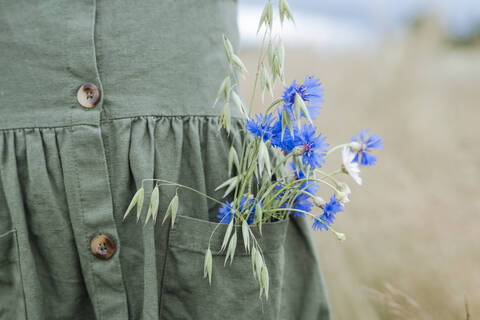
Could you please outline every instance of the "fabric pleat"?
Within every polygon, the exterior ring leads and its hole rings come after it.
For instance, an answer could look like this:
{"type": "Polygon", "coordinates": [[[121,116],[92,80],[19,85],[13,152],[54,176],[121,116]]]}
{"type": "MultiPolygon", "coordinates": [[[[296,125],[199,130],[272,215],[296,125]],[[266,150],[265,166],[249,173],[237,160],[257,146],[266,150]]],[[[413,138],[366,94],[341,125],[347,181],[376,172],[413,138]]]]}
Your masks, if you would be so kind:
{"type": "MultiPolygon", "coordinates": [[[[239,147],[241,121],[234,119],[232,132],[230,136],[218,130],[218,117],[176,116],[161,117],[155,116],[146,116],[118,119],[102,123],[101,128],[108,168],[115,219],[119,236],[119,253],[129,306],[129,317],[133,319],[158,319],[169,225],[169,220],[162,226],[163,214],[176,191],[176,187],[160,185],[160,200],[158,222],[143,225],[153,185],[153,181],[145,181],[145,198],[141,220],[137,225],[134,214],[123,222],[123,214],[132,196],[141,185],[143,179],[162,179],[180,183],[220,199],[222,192],[213,190],[227,178],[226,173],[228,151],[233,141],[239,147]]],[[[13,129],[0,131],[1,168],[0,185],[0,235],[13,229],[17,230],[20,261],[23,279],[27,310],[41,310],[40,318],[49,318],[53,309],[58,319],[72,317],[71,311],[76,310],[74,319],[85,319],[93,317],[93,307],[84,284],[78,250],[83,250],[75,240],[70,219],[68,198],[66,194],[64,175],[74,175],[62,157],[69,153],[66,142],[73,133],[70,127],[13,129]],[[46,290],[50,292],[48,296],[42,294],[46,290]]],[[[192,192],[179,189],[178,194],[180,201],[179,214],[212,221],[216,221],[218,205],[192,192]]]]}
{"type": "MultiPolygon", "coordinates": [[[[19,296],[3,310],[0,306],[0,315],[25,314],[30,319],[103,319],[96,312],[98,305],[108,300],[122,305],[126,301],[129,319],[160,319],[173,317],[179,307],[182,312],[212,314],[212,310],[202,304],[212,298],[209,293],[236,297],[236,292],[211,290],[202,277],[203,247],[207,245],[208,233],[217,221],[218,204],[197,193],[159,182],[159,211],[156,223],[143,224],[154,185],[151,179],[160,179],[186,185],[221,201],[224,190],[215,191],[216,187],[228,179],[228,152],[232,145],[241,153],[243,120],[233,117],[231,134],[218,129],[218,116],[141,116],[102,121],[100,126],[9,129],[0,131],[0,247],[15,240],[17,249],[12,246],[7,267],[0,258],[0,284],[5,283],[9,297],[19,296]],[[107,225],[98,217],[108,215],[110,210],[115,226],[118,266],[112,262],[99,263],[91,254],[89,244],[90,234],[84,234],[82,224],[87,223],[101,231],[107,225]],[[143,185],[146,189],[142,217],[136,222],[136,208],[124,221],[123,216],[134,193],[143,185]],[[164,214],[175,192],[179,198],[179,230],[172,230],[170,217],[162,224],[164,214]],[[97,280],[119,295],[111,298],[95,292],[97,280]],[[101,142],[96,142],[96,153],[82,154],[96,135],[101,142]],[[94,275],[102,272],[104,266],[114,272],[96,280],[94,275]],[[106,166],[106,174],[101,169],[103,162],[106,166]],[[189,304],[186,299],[198,300],[189,304]],[[75,166],[76,157],[81,166],[75,166]],[[87,167],[90,160],[94,168],[87,167]],[[194,290],[205,292],[199,295],[194,290]]],[[[328,316],[328,303],[324,295],[324,286],[306,221],[293,219],[288,229],[284,226],[272,227],[273,242],[277,248],[268,255],[273,268],[272,284],[276,289],[267,313],[262,314],[262,319],[282,314],[289,319],[304,312],[307,319],[311,315],[328,316]],[[306,296],[322,297],[318,304],[299,308],[306,296]],[[308,273],[310,277],[296,277],[298,273],[308,273]],[[301,267],[294,262],[303,260],[301,267]]],[[[217,269],[219,290],[233,290],[227,284],[230,272],[237,274],[238,288],[251,296],[256,289],[249,270],[250,260],[246,255],[231,269],[217,269]]],[[[219,264],[223,264],[223,258],[215,257],[219,264]]]]}
{"type": "Polygon", "coordinates": [[[85,289],[71,226],[68,215],[68,208],[63,183],[63,174],[60,154],[57,139],[69,132],[63,129],[22,129],[1,131],[0,147],[2,151],[0,185],[3,190],[4,198],[0,205],[0,221],[12,221],[9,223],[0,225],[0,234],[14,228],[18,236],[19,264],[24,286],[27,314],[35,312],[37,318],[47,317],[55,310],[56,317],[70,317],[73,309],[78,320],[92,313],[85,289]],[[43,293],[48,289],[49,295],[43,293]]]}

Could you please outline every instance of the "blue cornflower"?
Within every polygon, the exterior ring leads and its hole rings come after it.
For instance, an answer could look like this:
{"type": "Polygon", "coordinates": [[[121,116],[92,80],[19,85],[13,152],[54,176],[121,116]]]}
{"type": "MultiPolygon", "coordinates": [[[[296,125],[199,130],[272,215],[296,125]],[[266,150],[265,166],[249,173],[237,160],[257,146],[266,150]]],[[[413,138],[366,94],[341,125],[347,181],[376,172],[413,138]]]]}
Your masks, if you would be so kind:
{"type": "Polygon", "coordinates": [[[381,139],[377,135],[373,134],[365,141],[368,130],[366,129],[359,131],[359,137],[354,136],[351,139],[352,142],[356,142],[360,144],[357,153],[352,162],[356,162],[361,165],[372,166],[376,164],[377,158],[373,155],[369,153],[371,149],[376,149],[383,150],[383,144],[381,139]]]}
{"type": "Polygon", "coordinates": [[[324,214],[328,215],[329,216],[335,215],[335,213],[342,212],[343,212],[343,206],[336,198],[336,194],[332,194],[334,195],[330,198],[330,201],[325,204],[324,210],[324,214]]]}
{"type": "MultiPolygon", "coordinates": [[[[281,205],[281,208],[290,209],[297,209],[290,211],[294,213],[292,214],[297,217],[301,217],[305,216],[305,213],[296,210],[301,210],[303,211],[310,212],[312,209],[313,205],[311,201],[311,197],[303,193],[302,193],[298,195],[297,195],[293,201],[291,206],[290,207],[290,202],[286,202],[281,205]]],[[[282,193],[278,195],[277,194],[276,199],[280,200],[283,196],[284,194],[282,193]]],[[[279,190],[277,187],[275,192],[278,192],[279,190]]]]}
{"type": "MultiPolygon", "coordinates": [[[[263,204],[258,202],[258,200],[254,199],[248,200],[247,196],[243,195],[240,200],[240,205],[238,209],[238,213],[242,214],[248,211],[250,212],[247,223],[252,225],[255,214],[256,206],[257,205],[263,206],[263,204]]],[[[235,223],[236,213],[233,212],[233,206],[228,200],[218,209],[219,213],[216,217],[220,219],[220,223],[224,223],[226,224],[230,223],[233,214],[234,223],[235,223]]]]}
{"type": "MultiPolygon", "coordinates": [[[[301,96],[305,103],[312,119],[315,119],[321,108],[319,104],[324,101],[322,97],[323,97],[323,88],[321,88],[321,82],[317,79],[312,76],[307,76],[303,84],[297,84],[295,80],[291,83],[290,87],[285,88],[283,95],[284,106],[293,118],[294,118],[293,108],[296,92],[301,96]]],[[[303,112],[301,116],[305,116],[303,112]]]]}
{"type": "MultiPolygon", "coordinates": [[[[302,193],[296,197],[293,203],[293,207],[294,209],[309,212],[312,210],[313,204],[311,201],[311,198],[307,195],[302,193]]],[[[294,212],[294,216],[299,217],[304,217],[306,213],[298,211],[292,211],[294,212]]]]}
{"type": "Polygon", "coordinates": [[[315,137],[316,129],[313,125],[309,124],[307,125],[303,125],[299,132],[295,135],[294,144],[296,146],[303,146],[304,150],[302,157],[302,161],[304,165],[308,165],[312,168],[320,168],[325,161],[324,157],[325,157],[327,149],[328,143],[325,142],[326,138],[321,136],[321,134],[315,137]]]}
{"type": "Polygon", "coordinates": [[[253,134],[258,137],[263,137],[263,141],[268,141],[272,135],[272,125],[274,118],[271,113],[267,114],[262,123],[263,116],[261,113],[255,115],[255,119],[251,118],[246,121],[246,126],[248,130],[253,134]]]}
{"type": "Polygon", "coordinates": [[[232,213],[233,209],[232,205],[229,201],[225,201],[225,203],[218,209],[219,213],[216,217],[220,219],[220,223],[224,223],[228,224],[231,221],[232,217],[232,213]]]}
{"type": "Polygon", "coordinates": [[[325,204],[324,208],[324,212],[321,216],[317,216],[312,226],[314,230],[323,230],[321,229],[328,230],[329,225],[334,224],[335,214],[339,212],[343,212],[343,206],[336,198],[335,193],[331,198],[329,202],[325,204]]]}

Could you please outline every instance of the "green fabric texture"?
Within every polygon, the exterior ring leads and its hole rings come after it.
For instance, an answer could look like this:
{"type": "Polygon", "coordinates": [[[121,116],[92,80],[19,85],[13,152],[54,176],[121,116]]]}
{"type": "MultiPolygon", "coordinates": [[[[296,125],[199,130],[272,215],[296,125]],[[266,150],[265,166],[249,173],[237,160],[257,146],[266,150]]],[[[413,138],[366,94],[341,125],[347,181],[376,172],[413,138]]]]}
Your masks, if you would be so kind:
{"type": "MultiPolygon", "coordinates": [[[[233,109],[232,134],[217,130],[221,106],[212,107],[216,92],[227,70],[221,34],[226,33],[238,49],[237,2],[232,0],[150,0],[138,1],[116,0],[14,1],[0,0],[0,178],[0,319],[12,320],[97,319],[330,319],[329,306],[315,248],[305,218],[265,224],[261,239],[270,275],[270,297],[262,306],[258,298],[258,285],[253,277],[250,258],[239,243],[233,264],[224,266],[224,254],[218,254],[224,226],[215,234],[212,244],[214,259],[212,286],[203,277],[203,260],[210,233],[217,223],[217,205],[194,193],[180,189],[178,215],[175,223],[137,224],[133,214],[123,222],[123,214],[143,179],[159,178],[179,182],[220,199],[223,192],[213,190],[228,177],[227,164],[228,150],[233,143],[240,150],[243,124],[238,111],[233,109]],[[108,260],[102,260],[91,254],[90,241],[97,234],[107,234],[116,243],[116,253],[108,260]],[[77,101],[77,89],[86,82],[94,83],[102,93],[100,102],[92,109],[83,108],[77,101]]],[[[160,220],[176,190],[171,186],[160,186],[160,220]]],[[[153,185],[146,182],[145,214],[153,185]]]]}

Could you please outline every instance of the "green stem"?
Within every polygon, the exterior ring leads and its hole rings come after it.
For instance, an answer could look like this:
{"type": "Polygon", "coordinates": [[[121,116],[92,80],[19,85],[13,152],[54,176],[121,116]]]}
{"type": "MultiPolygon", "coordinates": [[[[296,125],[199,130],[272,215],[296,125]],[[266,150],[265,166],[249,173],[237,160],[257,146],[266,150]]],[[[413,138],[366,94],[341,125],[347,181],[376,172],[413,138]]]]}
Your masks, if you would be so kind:
{"type": "Polygon", "coordinates": [[[330,180],[337,186],[339,185],[339,182],[333,177],[336,175],[343,173],[343,171],[340,167],[340,169],[334,171],[329,174],[326,173],[318,169],[316,169],[315,168],[314,173],[317,172],[323,175],[323,176],[318,179],[324,179],[326,178],[330,180]]]}
{"type": "MultiPolygon", "coordinates": [[[[277,165],[272,171],[272,176],[276,174],[276,173],[280,168],[283,165],[288,161],[288,159],[292,157],[294,155],[290,153],[278,164],[277,165]]],[[[267,191],[270,190],[276,185],[280,183],[283,177],[279,179],[276,182],[268,188],[267,191]]],[[[262,187],[257,194],[257,196],[262,194],[263,189],[263,185],[262,187]]],[[[262,195],[262,202],[264,197],[262,195]]],[[[266,196],[267,194],[265,193],[264,195],[266,196]]]]}
{"type": "MultiPolygon", "coordinates": [[[[269,107],[265,110],[265,113],[263,118],[265,118],[265,117],[272,108],[275,107],[275,106],[283,101],[283,98],[277,98],[277,99],[273,101],[269,107]]],[[[263,124],[263,119],[262,122],[263,124]]]]}
{"type": "Polygon", "coordinates": [[[169,180],[157,179],[143,179],[142,181],[142,185],[144,181],[157,181],[167,183],[167,184],[177,186],[188,190],[194,192],[207,198],[208,199],[213,201],[219,204],[224,205],[224,203],[212,197],[193,188],[174,182],[168,181],[169,180]]]}
{"type": "Polygon", "coordinates": [[[309,178],[297,179],[287,184],[276,193],[268,202],[264,203],[264,206],[267,207],[274,201],[277,196],[286,190],[290,189],[292,185],[296,184],[297,183],[302,183],[305,181],[313,181],[322,183],[327,185],[328,186],[337,193],[339,193],[339,191],[336,187],[325,181],[320,179],[313,178],[309,178]]]}
{"type": "Polygon", "coordinates": [[[344,144],[338,145],[334,147],[327,151],[326,155],[328,156],[328,155],[334,151],[349,145],[349,143],[344,144]]]}
{"type": "Polygon", "coordinates": [[[268,29],[267,27],[263,36],[260,54],[257,64],[257,68],[256,73],[254,84],[249,107],[249,111],[248,115],[250,116],[253,105],[255,94],[256,96],[256,89],[258,82],[261,65],[265,57],[264,58],[265,40],[267,35],[268,29]]]}
{"type": "Polygon", "coordinates": [[[326,229],[330,229],[328,225],[320,218],[319,217],[312,214],[311,213],[304,210],[296,209],[278,208],[279,209],[274,209],[266,210],[267,212],[272,211],[293,211],[302,213],[312,217],[313,218],[318,221],[325,225],[328,228],[326,229]]]}

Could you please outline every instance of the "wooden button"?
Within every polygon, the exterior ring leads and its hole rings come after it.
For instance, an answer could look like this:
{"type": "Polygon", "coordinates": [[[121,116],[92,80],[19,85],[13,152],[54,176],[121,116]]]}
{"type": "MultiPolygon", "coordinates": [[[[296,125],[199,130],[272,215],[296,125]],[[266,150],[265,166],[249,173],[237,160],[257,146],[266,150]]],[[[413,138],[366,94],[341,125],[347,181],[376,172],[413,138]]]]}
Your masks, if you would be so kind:
{"type": "Polygon", "coordinates": [[[108,236],[104,234],[102,234],[95,236],[91,241],[91,251],[93,255],[100,259],[102,259],[106,260],[111,258],[115,252],[116,250],[115,244],[112,239],[108,236]]]}
{"type": "Polygon", "coordinates": [[[81,86],[77,92],[77,99],[80,104],[81,105],[86,108],[91,108],[95,107],[100,100],[100,92],[97,87],[97,86],[91,83],[86,83],[81,86]]]}

